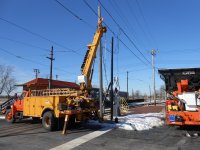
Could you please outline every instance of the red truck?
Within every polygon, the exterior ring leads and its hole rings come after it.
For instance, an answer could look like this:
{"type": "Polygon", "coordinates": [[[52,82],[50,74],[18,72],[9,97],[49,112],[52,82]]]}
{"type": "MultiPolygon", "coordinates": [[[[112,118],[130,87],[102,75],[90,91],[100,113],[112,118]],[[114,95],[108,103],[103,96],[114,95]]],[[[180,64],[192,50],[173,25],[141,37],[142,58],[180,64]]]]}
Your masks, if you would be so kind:
{"type": "Polygon", "coordinates": [[[185,68],[181,69],[159,69],[158,71],[165,83],[166,91],[167,95],[166,104],[166,124],[171,125],[177,125],[181,126],[186,125],[200,125],[200,68],[185,68]]]}

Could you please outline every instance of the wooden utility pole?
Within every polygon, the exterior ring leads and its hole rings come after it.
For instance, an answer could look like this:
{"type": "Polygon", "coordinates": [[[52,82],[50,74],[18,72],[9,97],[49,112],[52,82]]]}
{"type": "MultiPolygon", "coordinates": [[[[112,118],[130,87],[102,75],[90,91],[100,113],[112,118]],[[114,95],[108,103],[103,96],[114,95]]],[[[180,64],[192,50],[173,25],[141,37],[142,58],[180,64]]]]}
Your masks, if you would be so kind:
{"type": "Polygon", "coordinates": [[[36,79],[37,79],[40,72],[39,69],[34,69],[36,79]]]}
{"type": "Polygon", "coordinates": [[[111,107],[111,122],[113,119],[113,104],[114,100],[113,89],[113,43],[114,45],[113,41],[114,43],[114,38],[112,37],[111,53],[111,85],[110,83],[111,88],[110,93],[111,107]]]}
{"type": "MultiPolygon", "coordinates": [[[[99,92],[99,98],[100,104],[99,102],[100,108],[100,121],[104,120],[103,119],[103,83],[102,68],[102,49],[101,40],[100,38],[99,47],[99,83],[100,81],[99,85],[100,83],[99,92]]],[[[100,6],[98,6],[98,20],[102,19],[101,18],[101,13],[100,6]]]]}
{"type": "Polygon", "coordinates": [[[151,88],[149,84],[149,86],[150,98],[150,105],[151,103],[151,88]]]}
{"type": "Polygon", "coordinates": [[[48,58],[50,61],[50,72],[49,85],[49,89],[51,89],[52,83],[52,74],[53,60],[54,62],[55,58],[53,58],[53,47],[52,45],[50,53],[50,57],[45,57],[48,58]]]}
{"type": "Polygon", "coordinates": [[[156,52],[153,48],[151,52],[152,58],[152,74],[153,88],[153,94],[154,92],[153,96],[154,94],[153,100],[154,98],[154,104],[156,107],[156,96],[155,83],[155,71],[154,58],[155,54],[156,56],[156,52]]]}
{"type": "Polygon", "coordinates": [[[128,93],[129,88],[128,90],[128,70],[127,73],[127,102],[128,100],[129,95],[128,97],[129,94],[128,93]]]}

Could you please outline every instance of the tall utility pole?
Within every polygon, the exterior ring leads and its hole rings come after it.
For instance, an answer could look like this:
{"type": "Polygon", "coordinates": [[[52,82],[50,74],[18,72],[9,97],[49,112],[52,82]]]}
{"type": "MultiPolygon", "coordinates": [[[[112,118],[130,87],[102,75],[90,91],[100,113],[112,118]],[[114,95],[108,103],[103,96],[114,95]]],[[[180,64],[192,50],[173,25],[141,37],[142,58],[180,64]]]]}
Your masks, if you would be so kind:
{"type": "Polygon", "coordinates": [[[53,47],[52,45],[50,53],[50,57],[45,57],[48,58],[50,61],[50,72],[49,85],[49,89],[51,89],[52,83],[52,70],[53,64],[53,60],[55,60],[55,58],[53,58],[53,47]]]}
{"type": "Polygon", "coordinates": [[[128,86],[128,70],[127,73],[127,101],[128,99],[128,89],[129,91],[128,86]]]}
{"type": "Polygon", "coordinates": [[[39,72],[40,73],[39,69],[34,69],[36,80],[38,77],[39,72]]]}
{"type": "Polygon", "coordinates": [[[56,81],[58,79],[58,75],[56,75],[56,81]]]}
{"type": "Polygon", "coordinates": [[[149,84],[149,86],[150,98],[150,105],[151,103],[151,88],[149,84]]]}
{"type": "Polygon", "coordinates": [[[156,96],[155,83],[155,71],[154,58],[155,54],[156,56],[156,52],[153,48],[151,52],[152,58],[152,74],[153,88],[153,94],[154,92],[153,96],[154,94],[153,100],[154,98],[154,105],[156,105],[156,96]]]}
{"type": "Polygon", "coordinates": [[[134,92],[132,87],[132,94],[131,92],[132,96],[131,94],[133,100],[134,98],[134,92]]]}
{"type": "Polygon", "coordinates": [[[110,86],[111,86],[110,94],[111,106],[111,122],[113,119],[113,104],[114,100],[112,99],[114,99],[113,90],[113,46],[114,42],[113,44],[114,40],[112,36],[112,39],[111,52],[111,82],[110,86]]]}
{"type": "MultiPolygon", "coordinates": [[[[102,49],[101,40],[100,38],[99,47],[99,80],[100,84],[99,91],[100,95],[99,93],[99,98],[100,104],[99,102],[100,108],[100,121],[103,121],[103,83],[102,68],[102,49]]],[[[102,19],[101,18],[101,13],[100,6],[98,6],[98,20],[102,19]]]]}

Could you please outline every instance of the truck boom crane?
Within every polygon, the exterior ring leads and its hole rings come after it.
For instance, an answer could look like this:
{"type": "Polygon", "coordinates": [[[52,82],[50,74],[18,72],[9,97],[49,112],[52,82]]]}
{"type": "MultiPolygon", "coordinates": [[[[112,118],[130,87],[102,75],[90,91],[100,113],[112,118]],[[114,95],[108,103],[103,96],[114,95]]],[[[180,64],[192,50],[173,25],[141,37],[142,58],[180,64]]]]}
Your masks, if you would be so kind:
{"type": "Polygon", "coordinates": [[[92,85],[91,86],[92,76],[92,67],[95,57],[96,59],[96,54],[97,48],[99,44],[101,38],[104,32],[105,34],[106,30],[106,27],[103,27],[102,24],[103,18],[99,18],[98,21],[98,26],[92,42],[92,43],[87,45],[88,49],[86,53],[81,67],[81,71],[82,75],[78,76],[78,80],[80,84],[80,89],[83,91],[87,91],[91,89],[92,85]]]}

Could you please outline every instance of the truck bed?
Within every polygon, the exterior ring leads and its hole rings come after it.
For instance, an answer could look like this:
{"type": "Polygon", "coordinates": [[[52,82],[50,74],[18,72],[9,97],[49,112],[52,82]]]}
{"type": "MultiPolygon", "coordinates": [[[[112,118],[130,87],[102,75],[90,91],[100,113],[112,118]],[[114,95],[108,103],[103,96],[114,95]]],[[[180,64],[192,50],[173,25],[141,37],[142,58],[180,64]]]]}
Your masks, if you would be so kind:
{"type": "Polygon", "coordinates": [[[189,84],[188,90],[191,91],[195,91],[199,89],[200,89],[200,68],[185,68],[183,69],[159,69],[158,71],[161,76],[161,78],[165,83],[166,88],[166,92],[172,92],[177,90],[177,82],[180,82],[180,80],[188,80],[189,84]]]}

